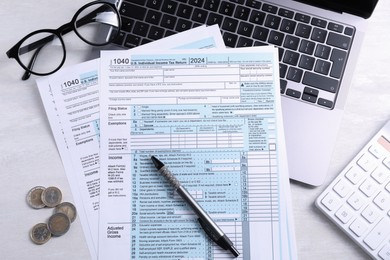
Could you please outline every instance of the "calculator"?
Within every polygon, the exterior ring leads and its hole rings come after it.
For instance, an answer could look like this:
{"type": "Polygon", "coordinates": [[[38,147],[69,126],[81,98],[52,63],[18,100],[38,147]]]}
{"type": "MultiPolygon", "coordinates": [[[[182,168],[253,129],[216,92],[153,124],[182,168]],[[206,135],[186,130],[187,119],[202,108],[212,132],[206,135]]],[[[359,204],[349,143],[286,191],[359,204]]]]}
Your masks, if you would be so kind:
{"type": "Polygon", "coordinates": [[[382,128],[348,164],[326,189],[321,194],[315,201],[316,206],[327,216],[366,252],[374,259],[390,260],[390,119],[382,128]]]}

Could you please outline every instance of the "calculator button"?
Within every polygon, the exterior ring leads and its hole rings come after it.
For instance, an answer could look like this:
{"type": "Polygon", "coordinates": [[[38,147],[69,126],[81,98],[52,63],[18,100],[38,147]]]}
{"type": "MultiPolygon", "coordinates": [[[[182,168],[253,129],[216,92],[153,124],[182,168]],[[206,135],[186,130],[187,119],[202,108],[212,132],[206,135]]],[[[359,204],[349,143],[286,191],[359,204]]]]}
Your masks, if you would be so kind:
{"type": "Polygon", "coordinates": [[[386,244],[379,252],[378,254],[382,259],[386,260],[390,260],[390,244],[386,244]]]}
{"type": "Polygon", "coordinates": [[[362,178],[364,174],[363,170],[358,167],[352,167],[345,175],[350,182],[354,184],[360,183],[359,182],[362,178]]]}
{"type": "Polygon", "coordinates": [[[332,211],[336,209],[340,204],[341,203],[338,197],[333,193],[328,193],[321,201],[321,202],[328,210],[332,211]]]}
{"type": "Polygon", "coordinates": [[[383,161],[383,163],[389,170],[390,168],[390,157],[387,157],[389,158],[385,158],[383,161]]]}
{"type": "Polygon", "coordinates": [[[387,218],[383,218],[374,228],[367,236],[364,240],[365,243],[373,250],[377,249],[378,247],[390,233],[390,222],[387,218]]]}
{"type": "Polygon", "coordinates": [[[361,215],[370,223],[374,223],[375,221],[379,216],[380,215],[378,210],[371,205],[368,205],[364,210],[361,215]]]}
{"type": "Polygon", "coordinates": [[[374,202],[381,210],[385,210],[389,208],[390,208],[390,196],[386,191],[382,191],[375,197],[374,202]]]}
{"type": "Polygon", "coordinates": [[[353,213],[348,207],[344,205],[336,212],[336,216],[341,222],[345,224],[349,222],[353,215],[353,213]]]}
{"type": "Polygon", "coordinates": [[[357,162],[357,163],[364,171],[368,172],[372,172],[372,171],[376,165],[376,161],[375,157],[368,153],[366,153],[362,155],[357,162]]]}
{"type": "Polygon", "coordinates": [[[380,165],[379,167],[375,169],[371,175],[376,181],[380,184],[384,183],[388,178],[390,175],[390,171],[384,166],[380,165]]]}
{"type": "Polygon", "coordinates": [[[349,228],[355,233],[355,235],[359,237],[363,235],[367,229],[367,222],[363,221],[362,220],[358,218],[359,219],[354,220],[352,224],[351,224],[349,228]]]}
{"type": "Polygon", "coordinates": [[[374,181],[370,179],[366,179],[360,186],[359,189],[368,197],[372,196],[373,194],[377,192],[378,186],[374,181]]]}
{"type": "Polygon", "coordinates": [[[351,189],[349,184],[345,181],[344,180],[340,180],[333,188],[336,193],[341,197],[343,198],[347,196],[349,193],[351,189]]]}
{"type": "Polygon", "coordinates": [[[349,205],[357,211],[358,210],[364,205],[366,199],[365,199],[364,195],[363,195],[359,192],[355,192],[352,196],[351,195],[347,201],[349,205]]]}
{"type": "Polygon", "coordinates": [[[380,146],[376,144],[371,146],[370,146],[369,150],[371,154],[375,156],[378,159],[383,157],[385,153],[384,149],[380,146]]]}

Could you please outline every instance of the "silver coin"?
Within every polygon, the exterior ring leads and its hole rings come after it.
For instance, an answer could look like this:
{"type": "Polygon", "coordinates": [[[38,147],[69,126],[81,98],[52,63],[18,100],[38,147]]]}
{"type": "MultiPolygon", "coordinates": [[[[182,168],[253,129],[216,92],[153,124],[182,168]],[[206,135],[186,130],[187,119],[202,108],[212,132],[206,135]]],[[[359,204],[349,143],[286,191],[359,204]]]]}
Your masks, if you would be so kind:
{"type": "Polygon", "coordinates": [[[43,192],[45,189],[45,187],[40,186],[36,186],[29,191],[27,195],[27,203],[33,208],[38,209],[43,208],[46,206],[43,202],[41,197],[43,192]]]}
{"type": "Polygon", "coordinates": [[[54,207],[61,203],[62,198],[62,194],[60,190],[56,187],[47,187],[42,193],[41,197],[42,201],[46,206],[50,207],[54,207]]]}
{"type": "Polygon", "coordinates": [[[41,245],[47,242],[51,237],[51,232],[50,232],[46,223],[38,223],[40,224],[36,224],[31,230],[30,235],[31,240],[36,244],[41,245]]]}
{"type": "Polygon", "coordinates": [[[49,218],[48,223],[48,228],[52,235],[55,236],[60,236],[64,234],[69,230],[71,222],[67,215],[64,213],[59,212],[54,214],[49,218]]]}
{"type": "Polygon", "coordinates": [[[76,219],[77,213],[77,211],[75,207],[72,203],[68,202],[63,202],[61,203],[55,207],[54,212],[55,213],[61,212],[62,213],[66,214],[72,223],[76,219]]]}

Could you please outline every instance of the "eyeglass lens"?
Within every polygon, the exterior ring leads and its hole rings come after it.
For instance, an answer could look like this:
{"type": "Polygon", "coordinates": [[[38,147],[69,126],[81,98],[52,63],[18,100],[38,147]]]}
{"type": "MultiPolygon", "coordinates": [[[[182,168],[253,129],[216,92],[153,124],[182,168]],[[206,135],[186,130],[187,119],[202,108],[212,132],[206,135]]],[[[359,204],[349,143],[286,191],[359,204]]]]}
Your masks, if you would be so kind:
{"type": "Polygon", "coordinates": [[[119,18],[117,14],[113,8],[109,5],[100,3],[88,7],[83,10],[77,17],[75,23],[75,29],[79,36],[85,41],[93,45],[103,45],[112,42],[112,39],[115,38],[119,30],[119,18]],[[98,33],[103,31],[110,32],[107,37],[102,37],[102,34],[98,33]]]}
{"type": "Polygon", "coordinates": [[[28,68],[33,68],[34,73],[44,74],[56,70],[60,66],[61,66],[65,56],[65,51],[62,42],[57,35],[47,32],[41,32],[32,35],[24,41],[19,50],[19,58],[21,62],[24,66],[28,68]]]}

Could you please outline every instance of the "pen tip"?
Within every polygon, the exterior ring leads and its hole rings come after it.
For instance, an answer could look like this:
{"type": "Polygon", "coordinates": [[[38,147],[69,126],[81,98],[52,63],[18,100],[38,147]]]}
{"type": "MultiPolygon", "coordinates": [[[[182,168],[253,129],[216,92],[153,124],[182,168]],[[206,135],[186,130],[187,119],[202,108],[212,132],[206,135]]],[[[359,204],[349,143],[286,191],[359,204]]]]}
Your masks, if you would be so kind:
{"type": "Polygon", "coordinates": [[[159,170],[165,165],[154,156],[151,156],[151,159],[155,167],[159,170]]]}
{"type": "Polygon", "coordinates": [[[229,247],[229,249],[234,256],[237,257],[241,254],[239,252],[233,245],[229,247]]]}

